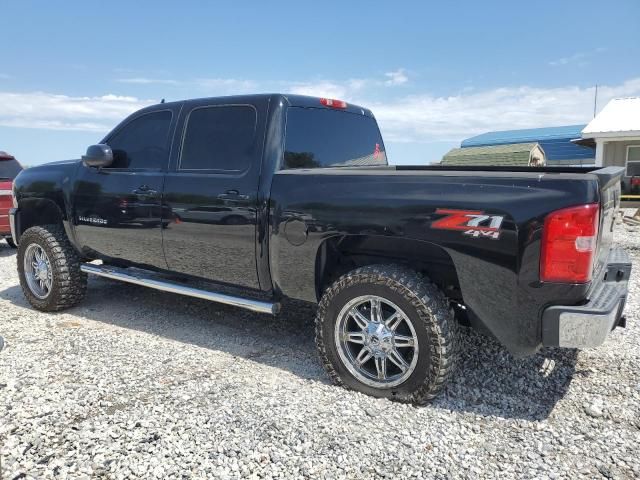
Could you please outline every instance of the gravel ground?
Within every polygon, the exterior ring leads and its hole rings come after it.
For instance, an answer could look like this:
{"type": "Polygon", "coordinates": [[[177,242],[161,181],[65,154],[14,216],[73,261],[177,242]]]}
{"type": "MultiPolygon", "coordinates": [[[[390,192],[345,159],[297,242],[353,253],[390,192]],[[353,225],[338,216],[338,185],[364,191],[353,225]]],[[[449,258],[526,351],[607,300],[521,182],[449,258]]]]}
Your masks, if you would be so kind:
{"type": "Polygon", "coordinates": [[[0,244],[0,332],[8,343],[0,356],[0,427],[1,479],[34,478],[520,478],[639,478],[640,470],[640,232],[618,224],[617,238],[633,256],[635,270],[627,309],[628,329],[617,329],[602,347],[588,351],[544,350],[532,358],[517,361],[492,340],[463,329],[463,357],[459,373],[441,397],[428,406],[420,408],[379,400],[331,386],[317,361],[312,337],[312,312],[301,308],[277,319],[102,279],[91,279],[87,299],[77,308],[58,314],[45,314],[29,309],[18,286],[14,251],[0,244]]]}

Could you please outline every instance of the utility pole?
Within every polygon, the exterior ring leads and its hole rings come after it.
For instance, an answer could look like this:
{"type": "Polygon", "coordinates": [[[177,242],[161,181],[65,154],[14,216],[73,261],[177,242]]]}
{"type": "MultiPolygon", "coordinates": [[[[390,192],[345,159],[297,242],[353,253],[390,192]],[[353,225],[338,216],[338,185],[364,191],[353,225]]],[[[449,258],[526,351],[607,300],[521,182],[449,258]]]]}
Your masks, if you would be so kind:
{"type": "Polygon", "coordinates": [[[595,87],[594,104],[593,116],[595,119],[597,108],[597,102],[598,90],[598,86],[596,83],[595,87]]]}

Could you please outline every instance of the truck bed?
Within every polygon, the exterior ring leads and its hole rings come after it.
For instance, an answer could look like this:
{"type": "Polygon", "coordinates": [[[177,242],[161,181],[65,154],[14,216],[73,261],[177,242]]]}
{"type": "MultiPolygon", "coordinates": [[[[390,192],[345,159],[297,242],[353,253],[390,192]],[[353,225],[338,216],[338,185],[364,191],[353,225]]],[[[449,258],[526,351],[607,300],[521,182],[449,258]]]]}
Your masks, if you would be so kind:
{"type": "Polygon", "coordinates": [[[605,262],[611,246],[610,223],[619,204],[620,168],[548,168],[412,166],[377,166],[282,170],[275,173],[271,190],[272,205],[278,205],[271,215],[270,262],[275,286],[288,296],[315,302],[318,292],[310,287],[316,284],[317,261],[338,262],[330,268],[339,270],[342,260],[332,260],[330,255],[338,249],[344,257],[356,252],[374,262],[376,256],[406,263],[422,270],[443,289],[466,306],[473,319],[489,330],[515,354],[530,354],[541,345],[540,315],[545,306],[555,304],[579,304],[589,296],[589,284],[566,285],[540,282],[539,277],[541,235],[545,217],[551,212],[572,206],[598,203],[602,205],[598,258],[598,266],[605,262]],[[445,210],[496,216],[503,220],[499,232],[495,237],[474,236],[460,230],[443,230],[432,227],[445,210]],[[309,226],[308,238],[302,246],[292,245],[287,238],[287,228],[299,220],[309,226]],[[286,264],[296,268],[280,268],[286,264]]]}

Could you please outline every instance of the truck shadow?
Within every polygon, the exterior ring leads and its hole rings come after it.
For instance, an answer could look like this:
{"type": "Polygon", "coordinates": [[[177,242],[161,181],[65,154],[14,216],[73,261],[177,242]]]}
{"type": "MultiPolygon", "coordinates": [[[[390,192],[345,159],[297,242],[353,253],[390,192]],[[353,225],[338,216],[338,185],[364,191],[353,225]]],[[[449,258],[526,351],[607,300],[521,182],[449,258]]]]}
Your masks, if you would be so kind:
{"type": "MultiPolygon", "coordinates": [[[[309,305],[287,304],[283,314],[275,318],[208,302],[99,278],[91,278],[86,299],[78,306],[65,312],[89,320],[163,337],[171,340],[223,352],[288,371],[303,378],[328,384],[328,380],[316,356],[313,325],[314,311],[309,305]]],[[[539,420],[547,418],[556,404],[565,394],[573,377],[577,360],[577,350],[545,350],[533,357],[516,360],[494,340],[463,327],[462,332],[462,355],[458,373],[443,393],[428,407],[508,418],[539,420]]],[[[20,287],[16,285],[0,291],[0,298],[25,308],[31,308],[23,297],[20,287]]]]}
{"type": "Polygon", "coordinates": [[[477,414],[532,420],[542,420],[548,417],[558,401],[564,397],[576,372],[578,349],[543,349],[534,356],[523,358],[515,358],[494,339],[481,334],[473,330],[465,328],[462,333],[461,344],[462,353],[457,375],[440,398],[434,400],[434,405],[451,410],[468,411],[477,414]]]}
{"type": "Polygon", "coordinates": [[[11,257],[9,256],[15,255],[17,250],[11,247],[10,247],[5,243],[1,241],[0,242],[0,258],[7,257],[11,257]]]}

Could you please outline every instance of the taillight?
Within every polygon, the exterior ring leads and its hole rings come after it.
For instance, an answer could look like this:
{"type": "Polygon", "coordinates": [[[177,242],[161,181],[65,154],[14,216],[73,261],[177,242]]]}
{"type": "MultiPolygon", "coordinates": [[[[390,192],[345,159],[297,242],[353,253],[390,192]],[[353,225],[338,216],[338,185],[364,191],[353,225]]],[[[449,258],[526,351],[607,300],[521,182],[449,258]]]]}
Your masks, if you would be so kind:
{"type": "Polygon", "coordinates": [[[347,103],[341,100],[331,99],[325,98],[321,98],[320,101],[321,104],[328,107],[335,108],[343,109],[347,108],[347,103]]]}
{"type": "Polygon", "coordinates": [[[640,177],[632,177],[631,182],[631,186],[633,187],[640,186],[640,177]]]}
{"type": "Polygon", "coordinates": [[[540,277],[542,281],[551,282],[574,283],[585,283],[591,281],[593,270],[593,264],[596,248],[599,224],[599,204],[595,203],[563,209],[553,212],[545,218],[541,250],[540,271],[540,277]]]}

